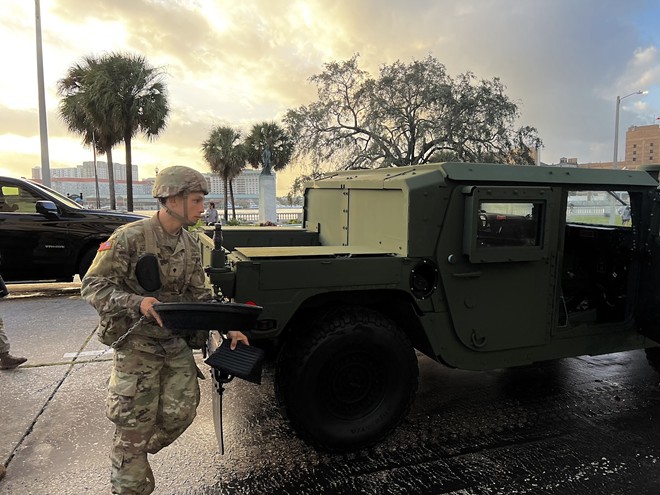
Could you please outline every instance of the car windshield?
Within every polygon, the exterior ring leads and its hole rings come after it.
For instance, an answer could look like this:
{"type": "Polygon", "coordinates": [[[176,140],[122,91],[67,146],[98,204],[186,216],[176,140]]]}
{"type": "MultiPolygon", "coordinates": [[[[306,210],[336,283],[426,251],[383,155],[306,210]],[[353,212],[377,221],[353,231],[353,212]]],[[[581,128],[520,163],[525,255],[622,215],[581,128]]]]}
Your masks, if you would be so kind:
{"type": "Polygon", "coordinates": [[[49,187],[43,184],[32,181],[30,181],[33,185],[48,192],[50,195],[54,196],[63,203],[72,208],[79,209],[84,209],[82,206],[72,199],[49,187]]]}

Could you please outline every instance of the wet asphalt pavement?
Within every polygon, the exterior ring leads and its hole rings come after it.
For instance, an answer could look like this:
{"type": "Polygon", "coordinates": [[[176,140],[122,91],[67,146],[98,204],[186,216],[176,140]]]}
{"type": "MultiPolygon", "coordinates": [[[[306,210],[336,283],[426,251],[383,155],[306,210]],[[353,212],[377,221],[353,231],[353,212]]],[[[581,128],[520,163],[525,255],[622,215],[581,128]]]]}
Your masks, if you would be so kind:
{"type": "MultiPolygon", "coordinates": [[[[247,471],[248,458],[256,464],[249,475],[224,483],[222,493],[325,494],[329,493],[450,494],[660,494],[660,391],[657,378],[647,365],[642,352],[628,352],[605,357],[562,360],[530,367],[482,373],[451,371],[420,357],[420,390],[411,414],[395,434],[377,447],[351,455],[322,455],[297,441],[275,415],[276,411],[271,397],[261,397],[260,402],[238,406],[244,412],[251,411],[253,416],[245,417],[243,445],[226,460],[235,472],[247,471]]],[[[200,493],[217,493],[212,489],[200,493]]]]}
{"type": "MultiPolygon", "coordinates": [[[[176,443],[152,458],[158,494],[556,494],[648,495],[660,493],[660,377],[648,366],[643,352],[636,351],[603,356],[566,359],[512,369],[481,372],[451,370],[420,356],[420,387],[410,415],[392,436],[373,448],[350,454],[321,453],[299,440],[278,413],[272,389],[273,364],[266,364],[262,386],[236,380],[228,385],[224,403],[226,455],[218,454],[212,423],[210,380],[200,382],[203,398],[194,423],[176,443]]],[[[110,364],[105,357],[87,364],[65,357],[68,349],[90,353],[105,348],[92,337],[96,313],[77,297],[75,283],[61,288],[15,290],[0,306],[14,350],[30,357],[30,367],[1,373],[0,402],[0,459],[8,465],[8,477],[0,483],[0,494],[109,493],[107,450],[113,430],[103,415],[103,398],[110,364]],[[35,339],[49,344],[35,347],[35,339]]]]}

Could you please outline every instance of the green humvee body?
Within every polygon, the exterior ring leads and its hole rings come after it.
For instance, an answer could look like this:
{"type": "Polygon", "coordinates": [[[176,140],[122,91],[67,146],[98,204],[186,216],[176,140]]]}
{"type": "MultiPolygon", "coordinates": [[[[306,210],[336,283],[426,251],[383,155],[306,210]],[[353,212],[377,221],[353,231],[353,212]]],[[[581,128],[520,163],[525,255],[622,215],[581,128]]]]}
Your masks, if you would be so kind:
{"type": "Polygon", "coordinates": [[[252,301],[265,308],[251,338],[276,341],[281,349],[276,370],[276,390],[281,407],[299,433],[316,444],[332,448],[352,448],[375,442],[397,425],[409,407],[416,385],[416,369],[394,347],[411,347],[451,367],[481,371],[564,357],[655,347],[660,334],[660,298],[656,280],[660,266],[660,205],[655,176],[643,170],[602,170],[486,164],[442,163],[429,165],[334,173],[309,184],[305,193],[303,228],[222,228],[226,256],[211,256],[214,243],[204,239],[210,282],[221,288],[224,295],[238,302],[252,301]],[[367,366],[386,374],[388,364],[379,369],[378,354],[349,356],[341,368],[342,353],[356,345],[369,349],[379,347],[383,333],[406,339],[382,352],[404,369],[400,385],[382,388],[367,366]],[[329,405],[335,383],[348,376],[363,376],[364,383],[338,392],[329,405]],[[621,225],[620,209],[630,206],[633,222],[621,225]],[[399,394],[391,404],[381,405],[386,394],[399,394]],[[323,391],[315,404],[310,394],[319,387],[323,391]],[[334,426],[318,429],[315,423],[329,423],[334,426]],[[382,420],[382,411],[397,410],[382,420]]]}

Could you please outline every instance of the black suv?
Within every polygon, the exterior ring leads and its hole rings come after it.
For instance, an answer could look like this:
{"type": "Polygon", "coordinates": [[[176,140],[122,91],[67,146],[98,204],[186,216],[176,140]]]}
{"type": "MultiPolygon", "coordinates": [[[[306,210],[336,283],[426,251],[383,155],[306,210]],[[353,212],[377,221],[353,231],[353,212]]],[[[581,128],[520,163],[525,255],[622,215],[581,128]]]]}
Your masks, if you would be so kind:
{"type": "Polygon", "coordinates": [[[83,276],[91,264],[100,243],[105,241],[118,226],[143,218],[142,215],[85,209],[73,200],[39,183],[25,179],[0,177],[0,272],[6,281],[31,281],[44,280],[71,281],[76,273],[83,276]]]}

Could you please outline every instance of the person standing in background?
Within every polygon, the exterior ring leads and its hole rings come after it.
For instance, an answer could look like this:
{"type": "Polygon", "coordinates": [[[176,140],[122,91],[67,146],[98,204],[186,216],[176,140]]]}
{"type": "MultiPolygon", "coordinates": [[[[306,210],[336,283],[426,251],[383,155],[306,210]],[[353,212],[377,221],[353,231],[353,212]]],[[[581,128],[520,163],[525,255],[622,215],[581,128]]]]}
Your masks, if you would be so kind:
{"type": "Polygon", "coordinates": [[[207,225],[212,225],[218,222],[218,211],[215,207],[215,203],[210,201],[209,208],[205,209],[204,216],[204,220],[207,225]]]}
{"type": "MultiPolygon", "coordinates": [[[[0,369],[4,370],[13,369],[19,366],[27,361],[27,358],[23,357],[15,357],[10,354],[10,344],[5,332],[2,316],[0,313],[0,369]]],[[[9,294],[9,292],[4,281],[0,274],[0,298],[3,298],[9,294]]]]}

